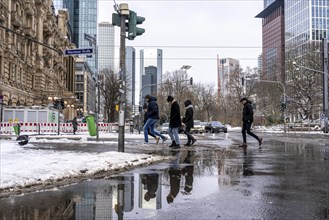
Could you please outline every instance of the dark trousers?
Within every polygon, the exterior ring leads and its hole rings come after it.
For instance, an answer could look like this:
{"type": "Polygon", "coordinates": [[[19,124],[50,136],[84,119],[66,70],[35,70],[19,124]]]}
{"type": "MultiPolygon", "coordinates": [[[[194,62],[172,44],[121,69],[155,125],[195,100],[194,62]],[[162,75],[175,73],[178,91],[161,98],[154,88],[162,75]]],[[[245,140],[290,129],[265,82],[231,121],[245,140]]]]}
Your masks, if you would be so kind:
{"type": "Polygon", "coordinates": [[[190,132],[191,128],[190,127],[186,127],[184,131],[184,132],[186,135],[188,139],[187,144],[191,144],[192,140],[194,140],[194,138],[191,134],[190,132]]]}
{"type": "Polygon", "coordinates": [[[242,132],[243,139],[243,143],[247,143],[246,140],[246,133],[258,140],[258,136],[256,135],[252,132],[251,132],[250,128],[251,130],[251,124],[252,124],[251,122],[243,121],[242,132]]]}

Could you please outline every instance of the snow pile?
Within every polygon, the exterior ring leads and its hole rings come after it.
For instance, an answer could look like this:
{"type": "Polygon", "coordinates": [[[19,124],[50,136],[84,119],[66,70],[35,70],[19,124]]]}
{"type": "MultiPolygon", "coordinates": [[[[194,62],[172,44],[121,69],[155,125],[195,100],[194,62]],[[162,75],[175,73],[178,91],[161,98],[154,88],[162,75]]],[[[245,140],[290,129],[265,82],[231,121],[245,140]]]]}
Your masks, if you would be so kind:
{"type": "Polygon", "coordinates": [[[33,149],[34,146],[30,144],[23,146],[18,145],[16,141],[8,141],[0,140],[0,189],[15,187],[22,187],[36,184],[40,184],[46,181],[51,181],[59,179],[74,177],[84,175],[91,175],[101,171],[107,171],[119,169],[128,166],[135,166],[165,159],[163,158],[165,157],[142,154],[135,154],[114,152],[94,153],[87,152],[59,151],[55,151],[50,148],[39,150],[41,149],[33,149]]]}

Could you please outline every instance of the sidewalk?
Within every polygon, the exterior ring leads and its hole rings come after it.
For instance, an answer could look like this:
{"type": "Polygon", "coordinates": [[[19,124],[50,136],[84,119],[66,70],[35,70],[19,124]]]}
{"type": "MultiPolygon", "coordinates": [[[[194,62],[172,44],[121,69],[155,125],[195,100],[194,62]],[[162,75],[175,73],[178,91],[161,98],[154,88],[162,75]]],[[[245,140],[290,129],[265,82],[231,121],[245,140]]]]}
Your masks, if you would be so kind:
{"type": "MultiPolygon", "coordinates": [[[[124,153],[112,151],[108,152],[99,152],[63,151],[57,151],[52,148],[50,144],[47,147],[47,143],[55,143],[47,139],[37,140],[35,136],[31,136],[29,144],[22,146],[18,145],[16,139],[16,135],[9,140],[0,140],[0,193],[19,190],[26,187],[29,188],[37,186],[52,186],[56,185],[67,184],[73,180],[78,181],[84,179],[92,178],[95,176],[121,172],[139,166],[143,166],[162,161],[171,159],[171,157],[163,156],[159,156],[144,154],[124,153]],[[43,143],[43,148],[41,149],[35,146],[34,143],[43,143]]],[[[88,138],[84,135],[77,135],[73,137],[78,139],[78,141],[68,139],[71,135],[62,135],[59,137],[49,135],[48,138],[56,139],[56,143],[68,143],[74,145],[85,143],[88,138]]],[[[46,137],[37,137],[41,139],[46,137]]]]}

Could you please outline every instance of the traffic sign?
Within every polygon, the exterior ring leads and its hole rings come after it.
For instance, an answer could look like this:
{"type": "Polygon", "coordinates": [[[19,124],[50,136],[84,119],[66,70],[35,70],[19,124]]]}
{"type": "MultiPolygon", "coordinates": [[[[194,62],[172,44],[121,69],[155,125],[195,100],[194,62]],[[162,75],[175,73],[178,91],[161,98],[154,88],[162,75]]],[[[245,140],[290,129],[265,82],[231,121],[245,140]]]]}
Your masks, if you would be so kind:
{"type": "Polygon", "coordinates": [[[96,38],[93,36],[85,33],[84,35],[84,39],[88,41],[93,44],[96,44],[96,38]]]}
{"type": "Polygon", "coordinates": [[[77,49],[69,49],[65,50],[65,54],[66,56],[73,55],[88,54],[93,54],[93,48],[79,48],[77,49]]]}

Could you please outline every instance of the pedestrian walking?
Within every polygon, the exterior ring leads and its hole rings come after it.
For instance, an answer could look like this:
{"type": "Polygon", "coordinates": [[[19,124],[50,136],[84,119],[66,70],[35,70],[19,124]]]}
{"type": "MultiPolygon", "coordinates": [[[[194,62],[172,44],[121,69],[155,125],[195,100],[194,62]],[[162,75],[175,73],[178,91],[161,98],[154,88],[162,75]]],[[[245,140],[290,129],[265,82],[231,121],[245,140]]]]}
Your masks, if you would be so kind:
{"type": "Polygon", "coordinates": [[[76,133],[78,125],[77,118],[78,117],[74,117],[72,121],[73,133],[74,135],[76,133]]]}
{"type": "Polygon", "coordinates": [[[252,102],[246,98],[245,97],[240,100],[240,102],[244,105],[243,109],[243,113],[242,118],[243,124],[242,128],[243,144],[239,146],[242,147],[247,147],[246,134],[246,133],[251,136],[258,140],[259,146],[260,147],[261,147],[263,139],[259,137],[250,130],[253,122],[253,109],[251,104],[252,102]]]}
{"type": "Polygon", "coordinates": [[[156,103],[157,99],[156,98],[151,96],[149,94],[145,96],[145,100],[146,100],[148,104],[147,109],[147,116],[148,118],[145,123],[143,128],[144,132],[144,143],[148,143],[148,130],[150,127],[150,133],[154,134],[155,136],[159,136],[162,140],[163,142],[167,140],[167,138],[159,133],[155,128],[154,129],[156,123],[159,118],[159,114],[157,102],[156,103]]]}
{"type": "Polygon", "coordinates": [[[170,190],[168,195],[167,196],[167,200],[168,204],[170,204],[174,202],[174,200],[178,194],[180,189],[181,176],[182,172],[180,169],[176,168],[170,168],[169,171],[170,190]]]}
{"type": "Polygon", "coordinates": [[[185,146],[189,146],[193,145],[196,141],[196,139],[192,136],[190,132],[191,128],[193,128],[194,124],[193,114],[193,108],[191,100],[187,100],[184,102],[185,110],[185,115],[182,121],[185,125],[185,128],[184,132],[186,135],[188,139],[186,144],[185,145],[185,146]]]}
{"type": "MultiPolygon", "coordinates": [[[[144,125],[145,125],[148,118],[148,114],[147,111],[148,106],[147,103],[144,103],[143,107],[144,113],[144,119],[143,121],[144,125]]],[[[154,138],[156,142],[157,145],[158,143],[160,139],[160,138],[151,133],[150,128],[149,126],[148,129],[148,135],[154,138]]]]}
{"type": "Polygon", "coordinates": [[[170,113],[170,117],[168,133],[172,141],[172,144],[168,147],[173,147],[173,149],[179,149],[180,147],[180,141],[178,133],[178,130],[181,125],[180,107],[176,100],[170,95],[167,97],[167,101],[171,106],[170,113]]]}

